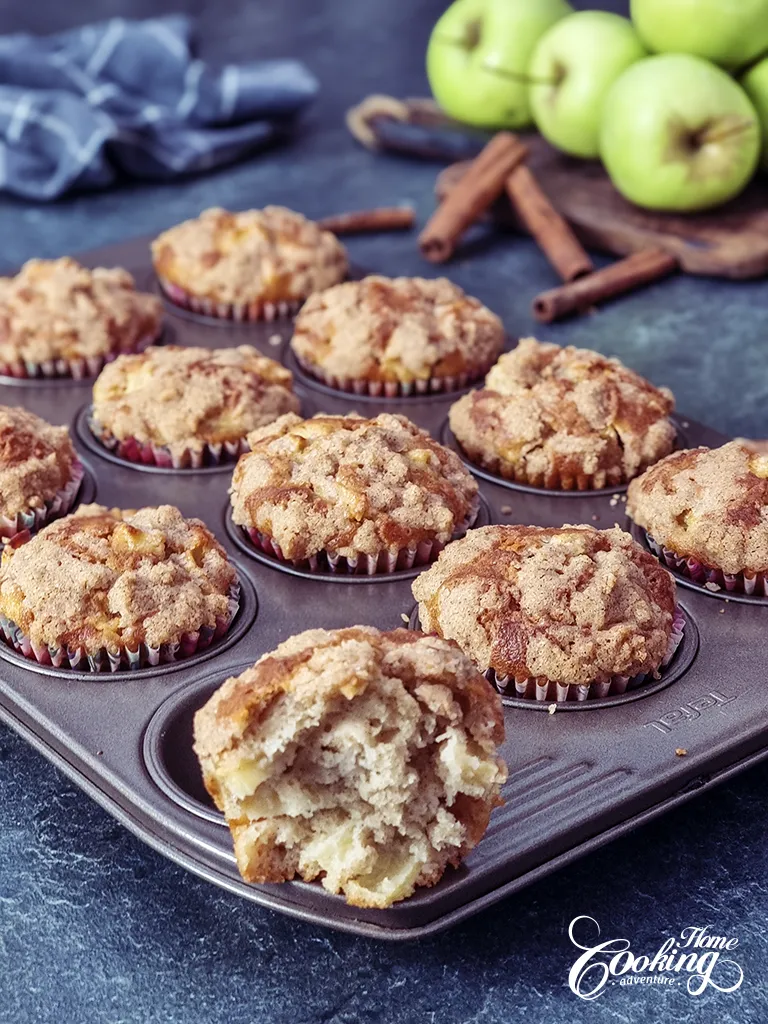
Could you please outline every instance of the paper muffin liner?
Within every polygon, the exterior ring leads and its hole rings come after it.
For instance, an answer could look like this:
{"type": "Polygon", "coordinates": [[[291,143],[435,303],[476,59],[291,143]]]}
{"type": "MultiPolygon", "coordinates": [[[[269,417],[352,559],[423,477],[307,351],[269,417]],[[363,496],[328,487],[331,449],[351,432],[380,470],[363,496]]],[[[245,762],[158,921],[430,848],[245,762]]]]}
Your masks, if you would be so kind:
{"type": "Polygon", "coordinates": [[[20,654],[43,665],[94,673],[134,670],[182,660],[204,650],[227,633],[237,614],[240,603],[240,586],[236,583],[230,588],[226,615],[217,618],[215,627],[203,626],[198,630],[182,634],[178,641],[163,644],[157,647],[141,644],[134,650],[120,645],[114,649],[102,648],[94,654],[89,654],[83,649],[34,644],[13,621],[0,613],[0,636],[20,654]]]}
{"type": "Polygon", "coordinates": [[[240,322],[261,321],[272,321],[293,316],[303,304],[304,299],[283,300],[275,302],[257,299],[247,303],[231,303],[216,301],[208,298],[197,296],[158,274],[158,281],[164,295],[172,304],[195,313],[215,318],[240,322]]]}
{"type": "Polygon", "coordinates": [[[294,356],[304,372],[327,386],[340,391],[357,395],[367,395],[371,397],[395,398],[458,391],[481,378],[490,370],[491,363],[476,372],[433,377],[406,382],[396,381],[375,381],[342,376],[326,373],[318,367],[300,358],[294,351],[294,356]]]}
{"type": "Polygon", "coordinates": [[[623,486],[628,482],[623,471],[619,469],[598,472],[593,474],[583,473],[571,473],[567,474],[554,470],[548,473],[530,474],[523,468],[513,466],[499,457],[487,457],[477,458],[470,455],[463,447],[458,437],[457,442],[468,460],[474,464],[511,482],[543,490],[574,491],[585,492],[623,486]]]}
{"type": "Polygon", "coordinates": [[[705,589],[713,591],[723,590],[731,592],[757,596],[768,596],[768,574],[760,573],[751,575],[743,571],[736,574],[727,574],[721,569],[709,566],[694,558],[683,556],[660,544],[649,534],[645,531],[645,537],[650,550],[670,568],[685,576],[705,589]]]}
{"type": "MultiPolygon", "coordinates": [[[[305,559],[289,559],[284,555],[280,546],[272,537],[253,527],[240,527],[241,531],[256,548],[286,564],[305,571],[343,575],[383,575],[429,564],[436,559],[447,543],[436,540],[426,541],[394,551],[382,550],[375,554],[358,552],[350,557],[329,551],[321,551],[305,559]]],[[[478,518],[480,506],[478,497],[463,522],[452,532],[451,541],[462,537],[478,518]]]]}
{"type": "Polygon", "coordinates": [[[0,516],[0,544],[11,540],[21,534],[31,534],[37,531],[48,522],[67,514],[74,504],[84,476],[84,468],[79,459],[74,458],[71,469],[72,475],[67,484],[56,492],[52,498],[47,500],[42,506],[21,511],[14,516],[0,516]]]}
{"type": "Polygon", "coordinates": [[[106,449],[122,459],[138,464],[177,469],[197,469],[229,463],[235,463],[242,454],[249,452],[250,448],[245,437],[233,442],[215,443],[207,443],[198,449],[188,447],[178,452],[172,452],[169,447],[151,442],[144,442],[134,437],[119,439],[89,414],[88,425],[93,435],[106,449]]]}
{"type": "Polygon", "coordinates": [[[10,363],[0,361],[0,374],[19,379],[66,379],[81,380],[97,377],[106,364],[113,361],[120,355],[139,353],[158,341],[162,334],[161,330],[141,338],[133,344],[122,345],[113,351],[98,356],[69,359],[48,360],[41,363],[25,360],[10,363]]]}
{"type": "MultiPolygon", "coordinates": [[[[508,676],[498,675],[493,668],[487,668],[485,672],[486,677],[502,696],[506,696],[545,702],[585,701],[623,694],[640,686],[651,678],[656,678],[658,673],[644,673],[631,677],[618,674],[604,681],[587,684],[571,684],[554,682],[541,677],[535,677],[519,680],[508,676]]],[[[683,639],[685,624],[685,618],[679,606],[675,608],[668,647],[659,667],[661,669],[667,667],[673,658],[683,639]]]]}

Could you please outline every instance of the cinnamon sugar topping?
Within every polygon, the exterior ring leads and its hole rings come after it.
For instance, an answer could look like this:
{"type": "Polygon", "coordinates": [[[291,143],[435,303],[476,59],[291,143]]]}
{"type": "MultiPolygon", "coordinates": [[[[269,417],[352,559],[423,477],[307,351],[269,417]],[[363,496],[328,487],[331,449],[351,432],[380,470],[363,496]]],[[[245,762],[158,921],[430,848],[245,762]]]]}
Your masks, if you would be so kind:
{"type": "Polygon", "coordinates": [[[28,509],[40,508],[72,479],[76,454],[66,427],[54,427],[44,420],[21,408],[0,406],[0,516],[11,518],[28,509]]]}

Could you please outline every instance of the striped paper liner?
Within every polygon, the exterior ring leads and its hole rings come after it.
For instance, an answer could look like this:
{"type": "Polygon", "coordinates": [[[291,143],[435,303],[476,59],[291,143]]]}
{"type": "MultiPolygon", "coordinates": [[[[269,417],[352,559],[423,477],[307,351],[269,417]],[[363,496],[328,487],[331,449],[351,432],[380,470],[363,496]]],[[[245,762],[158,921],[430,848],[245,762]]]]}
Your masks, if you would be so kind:
{"type": "Polygon", "coordinates": [[[109,649],[105,647],[89,655],[83,648],[72,648],[34,644],[13,621],[0,613],[0,637],[20,654],[43,665],[83,672],[102,673],[153,667],[187,658],[206,649],[228,631],[238,612],[240,601],[240,586],[236,583],[230,588],[227,615],[217,618],[215,626],[202,626],[197,631],[183,633],[178,641],[155,647],[142,643],[134,650],[124,647],[109,649]]]}
{"type": "Polygon", "coordinates": [[[446,393],[460,390],[484,376],[490,368],[490,364],[478,372],[470,374],[467,372],[439,377],[432,377],[405,382],[399,381],[378,381],[341,376],[328,373],[300,358],[294,350],[294,356],[302,370],[309,376],[335,390],[356,395],[366,395],[373,397],[394,398],[446,393]]]}
{"type": "Polygon", "coordinates": [[[88,425],[95,438],[109,451],[120,458],[132,463],[155,466],[161,468],[186,469],[194,470],[206,467],[237,462],[239,456],[251,450],[245,437],[236,441],[219,443],[205,443],[199,448],[188,447],[180,451],[172,452],[168,446],[142,441],[133,437],[118,439],[105,427],[98,422],[92,414],[88,416],[88,425]]]}
{"type": "Polygon", "coordinates": [[[714,591],[723,590],[728,592],[739,593],[761,597],[768,596],[768,574],[764,573],[749,574],[745,571],[730,575],[718,568],[708,566],[696,559],[680,555],[655,541],[646,531],[645,537],[649,547],[657,557],[663,560],[667,567],[676,571],[698,584],[704,589],[714,591]]]}
{"type": "Polygon", "coordinates": [[[143,337],[131,345],[123,345],[112,351],[97,356],[68,359],[47,360],[41,363],[21,359],[15,362],[0,362],[0,374],[18,379],[66,379],[81,380],[97,377],[106,364],[113,361],[120,355],[140,353],[160,339],[162,330],[143,337]]]}
{"type": "Polygon", "coordinates": [[[271,321],[288,318],[295,314],[303,303],[303,299],[280,300],[275,302],[259,299],[241,303],[220,302],[209,298],[196,296],[165,278],[158,275],[158,281],[164,295],[172,304],[197,314],[214,318],[239,322],[271,321]]]}
{"type": "MultiPolygon", "coordinates": [[[[436,559],[447,543],[436,540],[423,541],[417,544],[394,551],[384,550],[374,554],[359,552],[351,556],[329,551],[321,551],[305,559],[289,559],[284,555],[278,542],[257,528],[240,526],[242,533],[254,546],[268,555],[296,568],[311,572],[345,575],[383,575],[429,564],[436,559]]],[[[451,541],[462,537],[477,519],[480,507],[479,498],[476,498],[468,514],[452,535],[451,541]]]]}
{"type": "MultiPolygon", "coordinates": [[[[486,677],[501,695],[544,702],[584,701],[623,694],[642,685],[650,679],[658,677],[657,673],[644,673],[631,677],[618,674],[604,681],[585,684],[572,684],[556,682],[540,677],[517,679],[497,674],[492,667],[485,670],[486,677]]],[[[664,668],[670,664],[683,639],[685,624],[683,613],[679,606],[675,609],[668,647],[659,667],[664,668]]]]}

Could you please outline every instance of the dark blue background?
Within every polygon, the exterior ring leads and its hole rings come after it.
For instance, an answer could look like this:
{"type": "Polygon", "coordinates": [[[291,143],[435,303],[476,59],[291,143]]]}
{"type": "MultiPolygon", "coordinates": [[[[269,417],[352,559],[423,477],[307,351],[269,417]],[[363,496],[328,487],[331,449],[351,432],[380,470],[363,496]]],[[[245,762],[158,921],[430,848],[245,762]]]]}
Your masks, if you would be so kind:
{"type": "MultiPolygon", "coordinates": [[[[767,768],[759,768],[439,938],[395,948],[294,923],[206,885],[147,850],[12,733],[0,727],[0,1021],[10,1024],[157,1022],[336,1024],[371,1022],[579,1024],[592,1021],[751,1024],[768,1018],[766,911],[767,768]],[[595,917],[609,936],[630,938],[635,952],[655,950],[665,936],[697,924],[740,938],[737,958],[747,977],[739,993],[693,998],[677,989],[610,989],[594,1005],[578,1001],[565,982],[575,952],[566,935],[569,922],[580,913],[595,917]]],[[[238,208],[278,201],[313,216],[371,205],[412,202],[422,223],[431,210],[435,168],[364,151],[350,140],[343,125],[343,110],[370,92],[424,95],[423,55],[430,27],[444,6],[435,0],[263,0],[173,0],[159,7],[199,15],[202,56],[221,61],[267,56],[300,56],[321,80],[322,91],[295,144],[216,174],[173,185],[129,187],[38,207],[0,198],[0,262],[6,270],[32,256],[55,256],[158,230],[215,204],[238,208]]],[[[768,323],[765,282],[737,284],[678,277],[615,303],[597,314],[541,331],[539,336],[614,353],[656,382],[673,386],[680,410],[731,434],[768,435],[768,323]]],[[[554,281],[547,263],[529,240],[511,236],[481,246],[448,267],[449,275],[501,314],[512,334],[533,333],[530,298],[554,281]]],[[[138,17],[159,13],[153,0],[0,1],[0,31],[48,31],[115,15],[138,17]]],[[[385,273],[426,273],[410,235],[353,239],[349,245],[355,262],[385,273]]]]}

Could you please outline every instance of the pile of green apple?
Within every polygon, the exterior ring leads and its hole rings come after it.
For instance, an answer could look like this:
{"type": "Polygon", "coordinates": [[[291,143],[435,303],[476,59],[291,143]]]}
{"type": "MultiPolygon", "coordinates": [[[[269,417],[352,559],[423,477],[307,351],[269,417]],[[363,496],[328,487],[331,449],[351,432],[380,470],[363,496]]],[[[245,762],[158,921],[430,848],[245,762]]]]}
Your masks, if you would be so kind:
{"type": "Polygon", "coordinates": [[[600,158],[616,188],[632,203],[655,210],[688,211],[710,208],[736,196],[752,177],[760,160],[768,171],[768,0],[631,0],[631,20],[598,9],[574,12],[566,0],[455,0],[434,26],[427,53],[427,74],[436,100],[450,117],[481,127],[520,129],[534,125],[555,146],[574,157],[600,158]]]}

